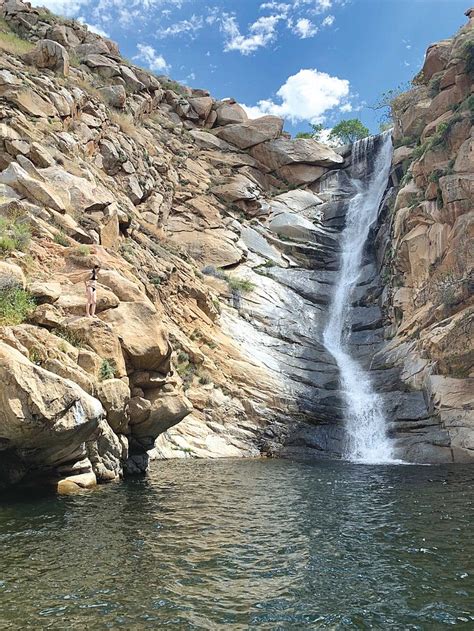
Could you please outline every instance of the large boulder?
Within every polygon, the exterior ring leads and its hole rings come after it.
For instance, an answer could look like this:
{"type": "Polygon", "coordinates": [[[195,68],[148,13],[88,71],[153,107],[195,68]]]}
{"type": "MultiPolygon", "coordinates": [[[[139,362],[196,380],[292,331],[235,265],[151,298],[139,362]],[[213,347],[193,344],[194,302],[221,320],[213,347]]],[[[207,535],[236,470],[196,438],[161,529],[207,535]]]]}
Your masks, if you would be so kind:
{"type": "Polygon", "coordinates": [[[437,73],[444,70],[449,59],[450,51],[452,47],[452,40],[444,40],[430,46],[427,50],[424,63],[422,70],[423,76],[423,80],[427,82],[437,73]]]}
{"type": "Polygon", "coordinates": [[[42,118],[53,117],[57,115],[57,111],[51,102],[46,100],[31,88],[26,86],[21,86],[5,84],[0,84],[0,97],[15,104],[25,113],[35,117],[42,118]]]}
{"type": "Polygon", "coordinates": [[[211,189],[214,194],[225,201],[230,202],[241,200],[256,200],[260,195],[260,189],[253,181],[241,174],[236,174],[230,178],[225,184],[215,186],[211,189]]]}
{"type": "Polygon", "coordinates": [[[84,57],[83,63],[103,77],[106,78],[111,78],[120,75],[120,70],[118,64],[112,60],[105,56],[101,54],[89,54],[84,57]]]}
{"type": "MultiPolygon", "coordinates": [[[[32,363],[23,354],[0,341],[0,448],[2,452],[2,460],[6,455],[20,461],[24,466],[23,474],[30,468],[51,468],[65,462],[69,462],[84,455],[83,443],[92,437],[103,415],[103,409],[99,401],[90,396],[73,382],[62,378],[32,363]]],[[[3,483],[11,481],[8,471],[2,467],[3,483]]],[[[18,478],[13,471],[13,479],[18,478]]]]}
{"type": "Polygon", "coordinates": [[[331,148],[312,139],[290,139],[281,137],[277,139],[260,144],[252,148],[250,152],[253,157],[271,169],[272,171],[289,164],[300,163],[321,166],[332,166],[341,165],[344,161],[343,157],[338,154],[331,148]]]}
{"type": "Polygon", "coordinates": [[[143,285],[131,281],[123,276],[115,270],[102,270],[100,276],[100,283],[108,288],[118,297],[120,301],[127,302],[142,301],[147,299],[143,285]]]}
{"type": "Polygon", "coordinates": [[[38,203],[59,212],[65,212],[66,206],[64,199],[56,190],[45,181],[32,176],[21,166],[17,162],[13,162],[0,174],[0,182],[10,187],[34,203],[38,203]]]}
{"type": "Polygon", "coordinates": [[[203,96],[201,97],[193,97],[188,100],[190,104],[199,117],[199,118],[204,120],[208,117],[210,113],[212,108],[213,102],[212,98],[208,96],[203,96]]]}
{"type": "Polygon", "coordinates": [[[291,164],[283,166],[275,171],[275,175],[289,183],[289,184],[298,186],[312,183],[321,178],[328,170],[324,167],[302,163],[298,163],[296,164],[291,164]]]}
{"type": "Polygon", "coordinates": [[[236,149],[233,146],[209,132],[201,130],[191,130],[189,133],[194,139],[198,146],[204,149],[215,149],[221,151],[232,151],[236,149]]]}
{"type": "Polygon", "coordinates": [[[227,101],[219,104],[216,108],[216,125],[221,126],[238,123],[246,121],[248,117],[244,109],[237,103],[231,101],[227,101]]]}
{"type": "Polygon", "coordinates": [[[120,342],[117,333],[112,326],[97,318],[82,317],[82,318],[73,317],[63,322],[62,326],[66,337],[71,337],[80,347],[88,347],[98,355],[102,359],[112,363],[115,368],[115,377],[126,377],[126,368],[120,342]]]}
{"type": "Polygon", "coordinates": [[[171,349],[158,313],[152,303],[148,301],[138,301],[136,302],[123,302],[115,309],[100,314],[101,319],[111,325],[121,341],[121,345],[133,369],[154,370],[167,373],[169,368],[171,349]]]}
{"type": "Polygon", "coordinates": [[[24,56],[26,61],[39,68],[49,68],[65,76],[69,75],[69,55],[64,46],[57,42],[50,39],[43,39],[38,42],[35,49],[24,56]]]}
{"type": "Polygon", "coordinates": [[[130,390],[126,383],[119,379],[107,379],[99,384],[97,388],[97,397],[101,402],[107,414],[107,421],[115,433],[124,433],[127,427],[129,418],[128,407],[128,403],[130,399],[130,390]]]}
{"type": "Polygon", "coordinates": [[[246,149],[261,143],[278,138],[281,134],[283,127],[283,120],[276,116],[265,116],[260,118],[246,121],[242,123],[238,124],[227,125],[216,132],[217,136],[234,145],[242,149],[246,149]]]}
{"type": "Polygon", "coordinates": [[[98,89],[98,91],[108,104],[119,109],[123,109],[125,107],[127,95],[125,89],[122,85],[118,84],[117,85],[105,86],[98,89]]]}
{"type": "Polygon", "coordinates": [[[132,435],[138,438],[150,437],[154,439],[162,433],[178,423],[192,411],[193,406],[189,400],[181,393],[166,393],[158,392],[150,396],[150,401],[151,405],[150,410],[145,419],[135,423],[132,427],[132,435]]]}

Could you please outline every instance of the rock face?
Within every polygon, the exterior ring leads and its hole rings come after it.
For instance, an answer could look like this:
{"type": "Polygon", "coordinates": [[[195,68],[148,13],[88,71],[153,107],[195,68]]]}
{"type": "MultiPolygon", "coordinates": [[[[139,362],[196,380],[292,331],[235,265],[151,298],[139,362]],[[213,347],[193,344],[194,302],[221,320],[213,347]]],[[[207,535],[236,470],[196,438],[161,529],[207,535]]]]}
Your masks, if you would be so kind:
{"type": "Polygon", "coordinates": [[[376,360],[381,369],[399,369],[406,388],[422,391],[429,415],[417,421],[412,419],[396,428],[402,450],[409,459],[417,461],[470,461],[474,456],[471,439],[474,420],[472,378],[474,351],[473,343],[472,270],[473,202],[472,103],[473,79],[469,64],[469,48],[472,44],[473,25],[472,21],[452,39],[430,46],[418,81],[419,87],[399,97],[394,104],[395,131],[394,182],[402,180],[393,203],[385,212],[389,215],[379,234],[378,260],[384,262],[388,283],[383,305],[390,320],[388,335],[391,339],[376,360]]]}
{"type": "Polygon", "coordinates": [[[65,76],[69,75],[69,56],[64,46],[53,40],[44,39],[39,41],[36,47],[32,52],[25,55],[25,59],[27,62],[40,68],[49,68],[65,76]]]}
{"type": "MultiPolygon", "coordinates": [[[[4,378],[0,386],[0,479],[4,484],[48,475],[64,493],[129,474],[145,472],[151,457],[242,457],[304,449],[339,454],[345,425],[336,364],[321,342],[338,262],[340,237],[348,201],[355,191],[351,176],[363,177],[369,167],[351,168],[347,150],[338,152],[313,140],[292,140],[282,133],[283,121],[272,115],[249,121],[244,109],[232,100],[216,101],[204,90],[187,88],[123,61],[116,45],[74,21],[60,20],[19,0],[0,0],[0,16],[15,34],[33,43],[27,59],[0,51],[0,212],[6,244],[0,264],[0,286],[20,299],[15,312],[0,313],[0,346],[4,378]],[[97,318],[85,318],[84,278],[95,263],[100,265],[97,318]]],[[[399,196],[383,209],[369,245],[352,315],[351,348],[372,374],[377,388],[384,394],[392,433],[404,458],[427,462],[470,460],[473,450],[470,392],[472,352],[466,340],[472,320],[467,250],[472,218],[472,175],[471,80],[462,54],[473,25],[429,52],[421,85],[397,102],[392,182],[399,196]]]]}
{"type": "Polygon", "coordinates": [[[77,385],[33,364],[17,350],[0,341],[0,374],[2,385],[0,392],[1,418],[0,442],[2,457],[17,464],[3,471],[3,481],[10,482],[16,481],[22,477],[28,469],[40,469],[46,467],[54,467],[86,457],[84,443],[97,429],[104,410],[99,401],[88,395],[77,385]]]}
{"type": "Polygon", "coordinates": [[[256,145],[279,137],[283,128],[283,120],[275,116],[265,116],[254,120],[250,120],[240,124],[228,125],[222,129],[217,131],[217,136],[223,139],[241,149],[247,149],[256,145]]]}

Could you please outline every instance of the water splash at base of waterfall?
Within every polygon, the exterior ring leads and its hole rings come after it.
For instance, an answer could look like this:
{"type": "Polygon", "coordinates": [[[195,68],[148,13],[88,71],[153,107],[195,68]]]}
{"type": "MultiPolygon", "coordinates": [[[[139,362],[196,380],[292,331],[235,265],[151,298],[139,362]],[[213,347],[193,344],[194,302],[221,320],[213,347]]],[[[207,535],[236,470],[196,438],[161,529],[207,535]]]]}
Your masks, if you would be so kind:
{"type": "Polygon", "coordinates": [[[346,217],[346,224],[341,237],[341,253],[340,268],[335,286],[328,320],[323,336],[325,346],[335,359],[339,368],[342,393],[345,405],[346,429],[346,439],[342,456],[354,462],[369,463],[394,463],[392,443],[387,437],[382,398],[374,391],[369,375],[350,354],[347,343],[349,329],[348,320],[352,296],[361,274],[363,254],[370,228],[376,221],[388,180],[391,163],[392,149],[391,132],[386,132],[381,138],[369,137],[355,143],[352,149],[352,173],[367,172],[372,157],[376,150],[370,176],[361,180],[354,179],[353,183],[357,192],[350,202],[346,217]]]}

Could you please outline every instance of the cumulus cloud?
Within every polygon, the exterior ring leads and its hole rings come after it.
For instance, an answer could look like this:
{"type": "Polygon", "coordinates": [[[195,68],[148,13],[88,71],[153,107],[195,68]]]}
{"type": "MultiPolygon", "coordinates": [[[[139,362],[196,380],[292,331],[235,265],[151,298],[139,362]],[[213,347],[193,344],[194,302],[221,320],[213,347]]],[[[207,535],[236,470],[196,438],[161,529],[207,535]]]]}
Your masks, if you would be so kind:
{"type": "Polygon", "coordinates": [[[162,55],[158,54],[156,50],[152,46],[144,44],[137,44],[138,54],[132,58],[145,64],[151,70],[155,72],[166,72],[170,67],[167,63],[162,55]]]}
{"type": "Polygon", "coordinates": [[[300,18],[294,24],[290,23],[289,25],[293,32],[298,35],[302,39],[304,39],[312,37],[318,33],[318,27],[312,22],[307,18],[300,18]]]}
{"type": "Polygon", "coordinates": [[[244,55],[250,54],[261,47],[265,47],[274,41],[277,33],[276,29],[279,21],[287,17],[283,14],[273,15],[260,17],[255,22],[250,25],[248,35],[242,35],[234,15],[225,15],[221,21],[221,29],[226,38],[224,51],[238,51],[244,55]]]}
{"type": "Polygon", "coordinates": [[[343,106],[349,97],[350,87],[349,81],[335,77],[315,69],[303,69],[294,75],[290,76],[287,80],[279,89],[276,94],[280,103],[273,100],[261,100],[254,106],[244,106],[251,119],[268,114],[273,114],[287,119],[294,123],[305,120],[314,123],[320,123],[324,121],[327,112],[336,107],[343,106]]]}

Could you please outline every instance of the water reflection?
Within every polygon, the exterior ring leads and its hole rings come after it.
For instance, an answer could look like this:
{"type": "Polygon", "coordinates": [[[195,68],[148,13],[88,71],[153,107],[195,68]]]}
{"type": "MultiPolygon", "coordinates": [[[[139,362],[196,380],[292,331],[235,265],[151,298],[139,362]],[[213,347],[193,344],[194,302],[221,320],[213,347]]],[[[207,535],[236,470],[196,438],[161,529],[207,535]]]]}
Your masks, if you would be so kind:
{"type": "Polygon", "coordinates": [[[474,496],[471,469],[443,467],[362,467],[345,463],[272,461],[216,462],[158,462],[150,477],[107,487],[81,496],[32,498],[4,502],[0,507],[0,628],[105,629],[156,629],[166,625],[178,629],[302,629],[365,629],[371,628],[436,629],[452,624],[473,628],[472,593],[473,558],[470,540],[474,496]]]}

